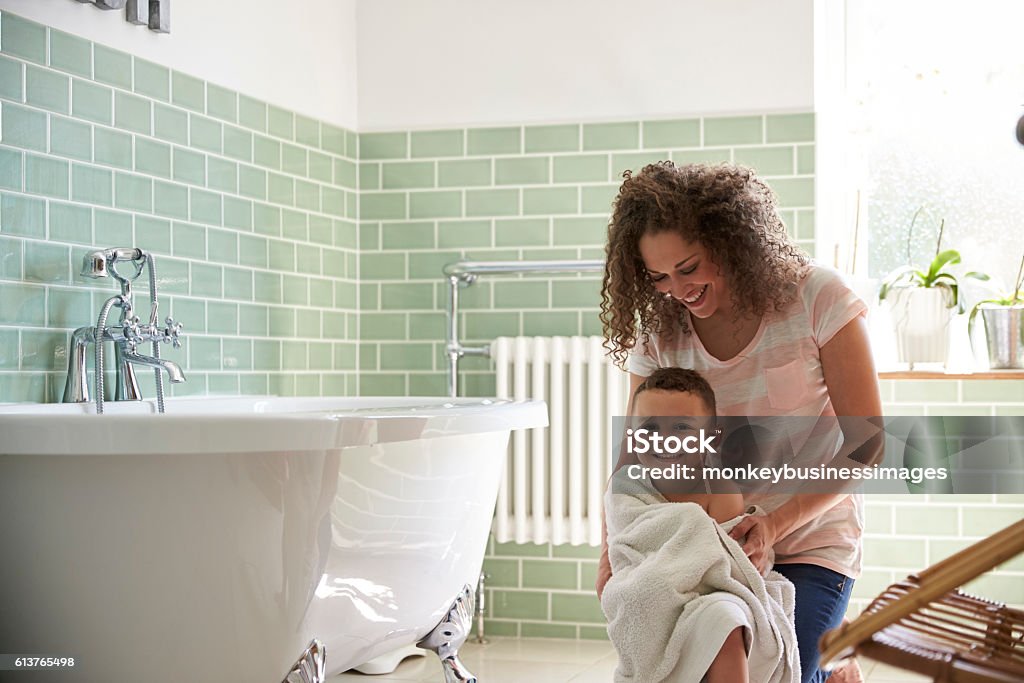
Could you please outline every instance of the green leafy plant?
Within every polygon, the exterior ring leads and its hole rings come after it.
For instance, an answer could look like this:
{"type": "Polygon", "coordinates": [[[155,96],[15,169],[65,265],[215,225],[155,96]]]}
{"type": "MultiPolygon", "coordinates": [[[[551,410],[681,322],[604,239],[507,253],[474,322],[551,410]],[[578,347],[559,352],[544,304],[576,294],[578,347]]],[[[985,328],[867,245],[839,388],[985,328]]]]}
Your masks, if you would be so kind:
{"type": "Polygon", "coordinates": [[[969,320],[969,328],[973,328],[974,320],[982,305],[989,304],[1008,307],[1020,304],[1024,304],[1024,256],[1022,256],[1021,262],[1013,288],[1010,292],[998,292],[995,297],[982,300],[975,304],[970,313],[969,320]]]}
{"type": "MultiPolygon", "coordinates": [[[[964,309],[959,293],[959,280],[946,267],[961,263],[961,255],[956,249],[940,250],[944,229],[944,218],[940,225],[934,258],[926,269],[911,265],[905,266],[892,271],[882,283],[879,293],[879,301],[885,300],[893,289],[910,287],[933,288],[943,288],[951,293],[949,308],[956,307],[961,314],[964,309]]],[[[907,261],[910,262],[910,247],[914,225],[923,208],[922,206],[915,212],[908,231],[907,246],[907,261]]],[[[989,280],[988,274],[971,271],[963,276],[983,280],[989,280]]]]}

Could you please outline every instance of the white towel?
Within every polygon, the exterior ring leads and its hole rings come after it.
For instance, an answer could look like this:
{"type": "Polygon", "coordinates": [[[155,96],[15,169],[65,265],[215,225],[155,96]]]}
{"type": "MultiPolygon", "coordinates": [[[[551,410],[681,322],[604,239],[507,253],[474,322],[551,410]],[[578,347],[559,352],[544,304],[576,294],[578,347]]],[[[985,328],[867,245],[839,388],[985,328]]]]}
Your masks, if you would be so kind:
{"type": "Polygon", "coordinates": [[[605,588],[601,604],[608,621],[609,636],[620,656],[614,681],[652,683],[696,683],[701,680],[729,634],[737,627],[744,627],[750,679],[762,683],[787,683],[800,680],[800,667],[793,621],[794,586],[774,570],[763,578],[727,532],[741,517],[719,526],[697,503],[668,503],[648,482],[628,479],[620,469],[605,497],[612,576],[605,588]]]}

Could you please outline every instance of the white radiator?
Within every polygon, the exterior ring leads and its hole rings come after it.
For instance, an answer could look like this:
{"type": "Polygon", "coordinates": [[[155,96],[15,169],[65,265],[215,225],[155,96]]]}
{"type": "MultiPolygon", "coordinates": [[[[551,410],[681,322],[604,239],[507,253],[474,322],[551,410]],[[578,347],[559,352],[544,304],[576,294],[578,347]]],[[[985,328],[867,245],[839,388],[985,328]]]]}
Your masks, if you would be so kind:
{"type": "Polygon", "coordinates": [[[546,400],[549,408],[549,428],[514,431],[510,441],[507,468],[499,493],[493,529],[498,542],[601,545],[601,502],[612,464],[612,417],[624,415],[628,393],[628,375],[613,365],[602,347],[602,338],[596,337],[500,337],[490,345],[496,368],[496,394],[502,398],[546,400]]]}

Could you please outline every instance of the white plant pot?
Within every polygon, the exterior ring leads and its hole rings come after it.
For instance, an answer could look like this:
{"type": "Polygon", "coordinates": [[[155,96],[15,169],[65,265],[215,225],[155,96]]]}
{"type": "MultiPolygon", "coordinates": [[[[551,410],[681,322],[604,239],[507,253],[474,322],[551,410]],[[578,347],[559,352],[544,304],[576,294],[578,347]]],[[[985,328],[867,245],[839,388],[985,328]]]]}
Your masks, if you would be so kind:
{"type": "Polygon", "coordinates": [[[909,364],[912,370],[915,363],[946,363],[949,352],[949,327],[955,311],[949,307],[953,295],[947,288],[931,288],[907,287],[890,290],[887,298],[891,304],[893,327],[896,334],[898,361],[909,364]]]}

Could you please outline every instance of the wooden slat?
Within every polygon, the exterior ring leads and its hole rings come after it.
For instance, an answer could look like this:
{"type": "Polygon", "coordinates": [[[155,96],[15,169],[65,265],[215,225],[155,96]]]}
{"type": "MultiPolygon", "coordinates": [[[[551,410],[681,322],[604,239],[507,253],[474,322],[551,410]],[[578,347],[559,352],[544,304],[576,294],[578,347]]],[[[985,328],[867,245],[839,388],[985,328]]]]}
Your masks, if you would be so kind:
{"type": "Polygon", "coordinates": [[[1024,611],[959,593],[955,589],[1024,551],[1024,524],[1023,520],[1001,530],[936,564],[884,590],[857,619],[825,634],[821,640],[822,665],[859,653],[934,677],[941,673],[946,681],[1024,681],[1024,611]]]}

